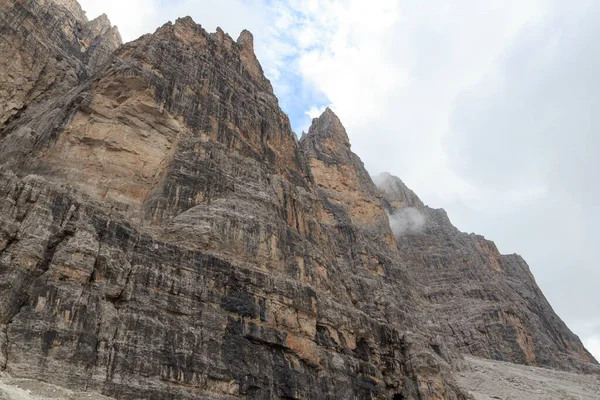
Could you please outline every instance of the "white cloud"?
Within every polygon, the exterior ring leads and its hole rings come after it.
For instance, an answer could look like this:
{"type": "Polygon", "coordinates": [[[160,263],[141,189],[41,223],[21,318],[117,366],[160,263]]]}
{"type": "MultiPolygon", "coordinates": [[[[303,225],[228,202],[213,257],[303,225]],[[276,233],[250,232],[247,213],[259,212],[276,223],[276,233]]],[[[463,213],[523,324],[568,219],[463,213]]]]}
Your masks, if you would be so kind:
{"type": "MultiPolygon", "coordinates": [[[[156,0],[105,0],[101,1],[93,0],[79,0],[79,2],[87,14],[88,19],[92,19],[104,13],[107,14],[112,24],[118,26],[119,30],[124,41],[131,41],[144,34],[152,32],[158,27],[159,11],[159,2],[156,0]]],[[[163,21],[161,24],[167,21],[163,21]]]]}
{"type": "Polygon", "coordinates": [[[325,110],[328,106],[320,106],[322,107],[311,106],[311,108],[307,111],[305,112],[311,119],[318,118],[325,110]]]}
{"type": "Polygon", "coordinates": [[[266,21],[267,9],[263,0],[221,0],[217,2],[213,0],[172,0],[168,1],[154,0],[105,0],[101,1],[91,0],[78,0],[90,20],[105,12],[113,24],[117,25],[124,41],[131,41],[146,33],[151,33],[168,21],[175,21],[178,17],[190,16],[209,31],[214,32],[217,26],[235,36],[244,29],[249,29],[256,35],[266,37],[266,21]]]}
{"type": "Polygon", "coordinates": [[[397,211],[392,214],[388,214],[391,229],[395,236],[399,237],[407,235],[422,233],[425,227],[426,219],[424,215],[416,208],[410,207],[406,207],[397,211]]]}

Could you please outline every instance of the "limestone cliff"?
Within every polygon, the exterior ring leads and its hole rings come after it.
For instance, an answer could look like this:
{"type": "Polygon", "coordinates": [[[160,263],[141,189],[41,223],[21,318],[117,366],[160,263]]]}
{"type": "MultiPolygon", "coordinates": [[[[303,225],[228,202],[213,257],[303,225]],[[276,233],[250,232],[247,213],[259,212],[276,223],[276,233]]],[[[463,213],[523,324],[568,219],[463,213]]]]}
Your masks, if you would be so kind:
{"type": "Polygon", "coordinates": [[[101,66],[121,43],[121,38],[116,28],[112,27],[105,15],[89,22],[76,0],[18,0],[1,0],[0,5],[0,55],[0,128],[17,118],[26,108],[35,106],[72,89],[101,66]]]}
{"type": "Polygon", "coordinates": [[[556,317],[541,295],[522,260],[500,256],[490,242],[461,234],[450,225],[444,213],[431,210],[425,235],[395,237],[389,216],[406,207],[430,212],[411,191],[380,192],[352,150],[341,121],[329,109],[316,121],[299,143],[253,51],[253,36],[245,30],[236,41],[219,29],[210,34],[188,16],[124,46],[105,16],[89,22],[75,1],[0,1],[0,46],[15,56],[1,59],[0,120],[0,367],[15,376],[36,379],[125,399],[203,398],[218,399],[324,398],[465,399],[469,396],[455,384],[452,369],[461,364],[461,352],[525,363],[577,369],[592,359],[575,336],[556,317]],[[472,280],[455,293],[447,287],[464,273],[472,280]]]}

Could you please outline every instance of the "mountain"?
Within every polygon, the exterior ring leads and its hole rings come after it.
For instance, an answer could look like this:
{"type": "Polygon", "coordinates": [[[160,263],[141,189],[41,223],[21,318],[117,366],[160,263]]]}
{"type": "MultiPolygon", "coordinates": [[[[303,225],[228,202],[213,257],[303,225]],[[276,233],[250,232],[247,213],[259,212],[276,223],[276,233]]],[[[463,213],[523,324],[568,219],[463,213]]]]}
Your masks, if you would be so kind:
{"type": "Polygon", "coordinates": [[[10,374],[123,399],[277,399],[468,399],[470,394],[456,382],[455,371],[464,365],[462,354],[572,371],[597,371],[596,362],[550,307],[521,257],[500,255],[492,243],[479,236],[463,234],[453,227],[444,211],[428,208],[399,179],[386,174],[372,179],[351,147],[343,124],[330,109],[314,120],[309,132],[298,141],[253,51],[253,36],[245,30],[236,41],[220,29],[210,34],[188,17],[163,25],[156,32],[124,45],[105,15],[89,22],[75,0],[0,0],[0,50],[6,55],[0,62],[0,368],[10,374]]]}
{"type": "Polygon", "coordinates": [[[419,284],[421,294],[428,302],[429,329],[446,338],[462,353],[497,360],[569,370],[587,370],[586,363],[595,363],[594,359],[577,338],[555,313],[536,283],[527,263],[518,255],[501,255],[494,244],[480,235],[461,233],[451,224],[445,211],[429,208],[398,178],[385,173],[375,178],[383,194],[384,206],[389,214],[392,226],[403,231],[396,237],[400,263],[411,266],[414,280],[419,284]]]}

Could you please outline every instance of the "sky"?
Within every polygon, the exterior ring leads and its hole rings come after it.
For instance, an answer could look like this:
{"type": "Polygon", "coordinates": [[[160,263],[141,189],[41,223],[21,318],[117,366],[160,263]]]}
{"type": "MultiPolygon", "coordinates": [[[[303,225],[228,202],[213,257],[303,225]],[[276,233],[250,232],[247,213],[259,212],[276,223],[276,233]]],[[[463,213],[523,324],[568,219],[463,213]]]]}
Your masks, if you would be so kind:
{"type": "Polygon", "coordinates": [[[519,253],[527,260],[538,283],[556,311],[600,361],[600,270],[596,264],[600,258],[600,112],[594,112],[600,101],[600,52],[595,49],[600,38],[600,2],[591,0],[488,0],[484,2],[459,0],[105,0],[79,0],[90,19],[105,12],[127,42],[152,31],[164,23],[188,14],[210,32],[219,26],[235,39],[244,28],[255,34],[255,51],[296,133],[307,131],[311,120],[329,105],[339,116],[347,129],[354,150],[362,159],[371,174],[387,171],[402,178],[429,206],[446,209],[453,223],[462,231],[479,233],[494,241],[503,254],[519,253]]]}

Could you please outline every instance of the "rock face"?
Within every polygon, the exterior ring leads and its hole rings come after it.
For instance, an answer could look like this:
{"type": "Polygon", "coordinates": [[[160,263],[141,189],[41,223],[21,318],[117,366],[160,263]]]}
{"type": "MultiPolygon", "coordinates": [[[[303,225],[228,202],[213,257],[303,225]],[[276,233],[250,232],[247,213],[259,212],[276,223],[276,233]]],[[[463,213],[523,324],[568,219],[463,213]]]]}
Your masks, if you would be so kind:
{"type": "Polygon", "coordinates": [[[424,206],[420,199],[399,179],[388,174],[383,174],[375,178],[384,198],[384,203],[392,221],[397,219],[406,220],[407,229],[396,236],[401,263],[412,266],[413,278],[422,286],[421,294],[429,304],[428,313],[431,322],[430,329],[444,336],[463,353],[497,360],[562,369],[587,369],[586,363],[593,363],[594,359],[575,336],[555,313],[537,285],[526,262],[519,255],[501,255],[493,243],[478,235],[462,233],[452,226],[445,212],[424,206]],[[415,214],[422,223],[419,229],[410,229],[411,218],[415,220],[415,214]]]}
{"type": "Polygon", "coordinates": [[[451,369],[461,364],[461,352],[509,361],[581,370],[592,358],[546,303],[522,259],[500,256],[491,242],[457,232],[442,211],[428,209],[405,186],[376,185],[351,149],[344,127],[330,109],[314,122],[309,132],[298,143],[254,54],[252,35],[245,30],[236,41],[220,30],[210,35],[188,16],[124,46],[105,16],[89,22],[75,1],[0,1],[0,46],[15,56],[1,60],[0,169],[0,367],[16,377],[31,378],[124,399],[248,398],[465,399],[469,396],[455,384],[451,369]],[[407,224],[393,218],[406,211],[407,224]]]}
{"type": "Polygon", "coordinates": [[[113,28],[105,15],[89,22],[76,0],[18,0],[1,0],[0,5],[0,38],[0,52],[3,56],[0,60],[0,127],[7,125],[11,119],[17,119],[26,108],[33,108],[50,99],[55,99],[62,94],[71,90],[88,77],[104,62],[121,43],[121,39],[117,29],[113,28]]]}

